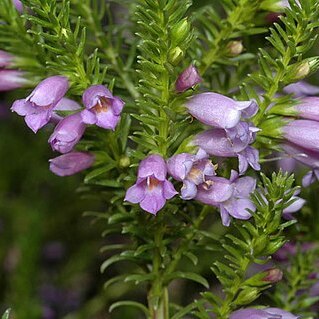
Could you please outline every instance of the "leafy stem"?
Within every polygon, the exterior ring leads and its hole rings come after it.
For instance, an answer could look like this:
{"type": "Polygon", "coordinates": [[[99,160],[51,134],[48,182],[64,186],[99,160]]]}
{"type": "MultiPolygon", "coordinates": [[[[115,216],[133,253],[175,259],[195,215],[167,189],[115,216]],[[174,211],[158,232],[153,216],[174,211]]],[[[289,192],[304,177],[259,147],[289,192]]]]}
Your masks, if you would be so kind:
{"type": "Polygon", "coordinates": [[[124,85],[134,99],[136,99],[139,97],[139,93],[136,88],[130,75],[125,68],[123,61],[119,53],[115,51],[113,44],[111,40],[111,35],[109,35],[104,32],[101,20],[90,5],[91,4],[84,1],[79,1],[77,5],[80,7],[85,14],[84,15],[88,26],[94,34],[95,45],[102,51],[106,59],[110,60],[111,66],[113,69],[121,79],[124,85]]]}
{"type": "Polygon", "coordinates": [[[228,14],[227,18],[220,23],[220,30],[215,30],[213,42],[210,43],[211,48],[209,50],[202,60],[202,64],[200,67],[200,72],[203,76],[209,68],[218,60],[225,54],[226,47],[230,39],[234,37],[234,32],[239,31],[244,24],[251,23],[259,7],[257,1],[245,0],[239,0],[236,4],[228,14]]]}

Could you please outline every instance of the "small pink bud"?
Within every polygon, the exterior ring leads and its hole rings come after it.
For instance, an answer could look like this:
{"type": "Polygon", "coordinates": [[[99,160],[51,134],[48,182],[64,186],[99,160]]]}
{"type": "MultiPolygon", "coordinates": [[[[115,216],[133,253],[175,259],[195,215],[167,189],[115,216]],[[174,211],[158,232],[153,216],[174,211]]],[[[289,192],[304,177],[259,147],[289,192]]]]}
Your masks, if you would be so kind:
{"type": "Polygon", "coordinates": [[[282,280],[283,274],[283,273],[280,269],[274,268],[272,268],[267,270],[263,273],[265,273],[265,277],[261,280],[263,281],[272,283],[276,283],[282,280]]]}
{"type": "Polygon", "coordinates": [[[244,47],[242,43],[242,41],[232,41],[230,42],[229,42],[226,48],[227,52],[228,55],[234,57],[240,55],[243,51],[244,47]]]}
{"type": "Polygon", "coordinates": [[[176,91],[180,93],[185,91],[189,89],[195,85],[201,82],[202,80],[196,68],[192,65],[191,65],[181,73],[178,78],[175,85],[176,89],[176,91]]]}

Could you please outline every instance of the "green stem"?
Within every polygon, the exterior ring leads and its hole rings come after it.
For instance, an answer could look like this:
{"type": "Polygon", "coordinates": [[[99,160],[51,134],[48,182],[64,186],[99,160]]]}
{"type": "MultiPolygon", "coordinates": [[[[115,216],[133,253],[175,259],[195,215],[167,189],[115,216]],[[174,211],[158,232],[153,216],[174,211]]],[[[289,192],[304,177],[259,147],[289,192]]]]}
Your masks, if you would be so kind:
{"type": "Polygon", "coordinates": [[[162,269],[163,263],[162,256],[161,252],[163,251],[163,240],[164,228],[161,220],[155,227],[154,242],[155,244],[153,262],[153,267],[152,271],[155,276],[154,280],[149,291],[148,298],[148,305],[149,309],[150,317],[149,319],[169,319],[169,297],[167,288],[163,282],[163,276],[162,269]]]}
{"type": "Polygon", "coordinates": [[[219,33],[215,36],[212,48],[208,52],[206,56],[202,60],[202,64],[199,69],[202,77],[210,67],[220,58],[225,54],[225,50],[228,43],[227,41],[231,39],[231,36],[238,27],[243,23],[252,19],[255,11],[257,11],[258,7],[252,12],[247,13],[247,5],[248,7],[251,0],[242,0],[228,16],[223,22],[222,27],[219,33]]]}
{"type": "MultiPolygon", "coordinates": [[[[179,262],[183,255],[189,248],[190,243],[191,243],[196,235],[196,231],[187,234],[185,238],[177,249],[173,254],[173,258],[166,271],[168,273],[172,273],[176,268],[179,262]]],[[[207,206],[204,206],[200,214],[196,219],[192,226],[195,229],[199,229],[200,226],[210,211],[212,207],[205,205],[207,206]]]]}
{"type": "Polygon", "coordinates": [[[116,54],[114,49],[112,43],[107,41],[107,38],[102,28],[102,23],[96,23],[101,21],[99,21],[92,16],[92,9],[87,4],[83,3],[83,9],[86,13],[88,23],[94,33],[97,47],[101,49],[104,53],[107,58],[110,59],[112,66],[114,70],[121,79],[124,85],[127,89],[133,98],[136,99],[140,96],[133,82],[129,73],[125,71],[122,59],[119,54],[116,54]]]}

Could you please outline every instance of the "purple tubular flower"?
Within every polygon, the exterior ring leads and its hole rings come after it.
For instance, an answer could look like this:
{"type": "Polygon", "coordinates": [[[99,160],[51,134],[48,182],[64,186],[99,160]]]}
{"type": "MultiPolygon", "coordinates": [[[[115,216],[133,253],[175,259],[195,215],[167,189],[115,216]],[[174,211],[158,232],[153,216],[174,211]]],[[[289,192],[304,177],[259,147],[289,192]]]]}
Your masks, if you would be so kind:
{"type": "Polygon", "coordinates": [[[17,10],[21,13],[23,10],[23,5],[20,0],[13,0],[13,3],[17,10]]]}
{"type": "Polygon", "coordinates": [[[234,186],[228,179],[221,177],[212,177],[207,180],[202,184],[198,186],[198,190],[195,199],[205,204],[218,207],[221,203],[226,201],[232,197],[234,190],[234,186]]]}
{"type": "Polygon", "coordinates": [[[111,92],[103,85],[93,85],[86,90],[83,94],[83,102],[86,108],[86,109],[81,112],[82,116],[83,122],[87,124],[95,124],[100,127],[108,129],[114,130],[120,119],[120,115],[125,104],[119,97],[113,96],[111,92]]]}
{"type": "Polygon", "coordinates": [[[5,51],[1,50],[0,51],[0,68],[5,68],[9,66],[10,66],[11,62],[13,58],[13,56],[5,51]]]}
{"type": "Polygon", "coordinates": [[[84,152],[71,152],[66,154],[65,154],[49,160],[50,164],[50,170],[55,174],[59,176],[68,176],[73,175],[92,166],[95,158],[92,154],[84,152]]]}
{"type": "Polygon", "coordinates": [[[175,85],[176,91],[180,93],[185,91],[191,88],[202,81],[202,80],[196,68],[192,65],[191,65],[183,71],[178,77],[175,85]]]}
{"type": "Polygon", "coordinates": [[[251,177],[238,177],[238,173],[236,171],[232,171],[230,180],[220,177],[211,177],[202,184],[198,186],[198,190],[195,199],[205,204],[220,208],[220,210],[223,226],[230,226],[230,216],[239,219],[248,219],[252,216],[247,209],[251,211],[255,211],[255,207],[249,198],[250,194],[256,189],[256,181],[251,177]]]}
{"type": "Polygon", "coordinates": [[[82,118],[80,113],[76,113],[68,116],[61,120],[50,137],[49,142],[53,150],[57,151],[64,154],[70,152],[79,141],[84,133],[86,125],[82,122],[82,118]]]}
{"type": "Polygon", "coordinates": [[[318,121],[319,121],[319,97],[306,97],[302,99],[301,99],[299,105],[298,103],[295,107],[300,117],[311,120],[318,121]]]}
{"type": "Polygon", "coordinates": [[[251,216],[250,211],[254,212],[257,209],[250,199],[250,194],[255,190],[256,186],[256,181],[254,178],[247,176],[239,178],[238,172],[232,170],[230,180],[234,188],[234,191],[231,198],[224,202],[220,204],[221,215],[223,223],[223,225],[228,226],[230,225],[230,216],[231,216],[237,219],[248,220],[251,216]]]}
{"type": "Polygon", "coordinates": [[[308,82],[301,81],[300,82],[294,83],[287,86],[283,89],[284,92],[288,94],[292,94],[296,97],[302,97],[315,95],[319,94],[319,87],[306,83],[308,82]]]}
{"type": "Polygon", "coordinates": [[[254,101],[236,101],[232,99],[216,93],[211,93],[209,92],[196,95],[190,98],[186,104],[186,106],[190,114],[203,123],[214,127],[227,129],[235,127],[239,122],[242,117],[251,117],[257,112],[258,108],[254,101]]]}
{"type": "Polygon", "coordinates": [[[53,109],[58,103],[62,99],[69,87],[67,78],[60,76],[52,76],[40,82],[30,95],[25,99],[15,101],[11,109],[13,111],[20,115],[25,117],[25,122],[35,133],[41,128],[48,123],[51,117],[53,109]]]}
{"type": "Polygon", "coordinates": [[[163,208],[167,200],[175,196],[177,193],[172,183],[166,179],[167,171],[166,164],[163,158],[158,155],[151,155],[141,161],[138,171],[137,180],[135,184],[128,189],[124,200],[133,203],[139,203],[142,209],[152,214],[156,215],[159,210],[163,208]]]}
{"type": "Polygon", "coordinates": [[[201,184],[205,183],[206,178],[210,179],[209,178],[215,175],[215,167],[208,158],[208,154],[204,150],[199,149],[198,153],[194,155],[187,153],[182,153],[174,156],[170,158],[167,162],[167,166],[169,174],[175,179],[183,182],[183,186],[181,190],[181,198],[185,200],[189,200],[194,198],[197,193],[197,186],[201,184]]]}
{"type": "Polygon", "coordinates": [[[311,151],[318,152],[319,150],[319,123],[315,121],[307,120],[294,120],[286,125],[283,129],[283,134],[286,139],[292,143],[307,149],[311,151]]]}
{"type": "Polygon", "coordinates": [[[239,161],[239,171],[241,175],[246,171],[249,165],[256,170],[260,170],[259,159],[259,151],[248,145],[253,142],[255,138],[255,132],[259,130],[247,122],[239,122],[237,126],[231,129],[226,130],[220,129],[212,129],[197,135],[193,144],[197,145],[207,152],[208,154],[221,157],[238,157],[239,161]]]}
{"type": "Polygon", "coordinates": [[[247,308],[249,309],[244,309],[238,310],[234,312],[230,315],[229,319],[282,319],[297,319],[300,317],[295,316],[292,314],[286,311],[282,310],[278,308],[269,308],[259,309],[247,308]]]}
{"type": "Polygon", "coordinates": [[[291,143],[287,143],[283,145],[282,146],[283,150],[289,155],[296,160],[307,166],[308,166],[313,169],[303,177],[302,183],[304,187],[306,187],[313,183],[316,179],[319,180],[319,152],[309,150],[297,145],[291,143]]]}
{"type": "Polygon", "coordinates": [[[8,91],[17,89],[24,86],[27,82],[27,80],[23,77],[23,73],[19,71],[15,70],[0,70],[0,92],[8,91]]]}
{"type": "Polygon", "coordinates": [[[284,218],[289,220],[293,219],[292,214],[298,211],[303,207],[306,202],[304,199],[294,195],[294,196],[290,197],[292,198],[290,199],[295,201],[283,210],[283,216],[284,218]]]}
{"type": "Polygon", "coordinates": [[[319,295],[319,280],[318,282],[314,284],[311,288],[309,292],[309,295],[312,297],[318,297],[319,295]]]}

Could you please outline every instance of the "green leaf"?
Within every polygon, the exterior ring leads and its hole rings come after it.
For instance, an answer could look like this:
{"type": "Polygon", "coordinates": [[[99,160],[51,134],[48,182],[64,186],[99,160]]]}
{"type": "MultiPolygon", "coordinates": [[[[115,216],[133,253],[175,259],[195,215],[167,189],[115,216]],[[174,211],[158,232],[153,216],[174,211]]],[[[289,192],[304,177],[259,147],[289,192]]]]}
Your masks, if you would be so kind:
{"type": "Polygon", "coordinates": [[[168,282],[172,281],[170,280],[178,279],[178,278],[191,280],[201,284],[202,285],[206,288],[209,288],[209,285],[206,279],[203,277],[195,273],[189,272],[176,271],[176,272],[169,274],[165,277],[165,281],[168,282]]]}
{"type": "Polygon", "coordinates": [[[3,313],[2,319],[9,319],[10,317],[10,315],[11,309],[7,309],[4,314],[3,313]]]}
{"type": "Polygon", "coordinates": [[[139,309],[148,317],[149,317],[149,310],[142,304],[137,302],[131,301],[127,300],[129,301],[121,301],[113,303],[109,308],[109,312],[112,312],[114,309],[125,306],[138,308],[139,309]]]}

